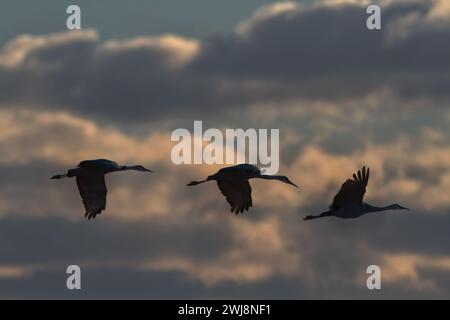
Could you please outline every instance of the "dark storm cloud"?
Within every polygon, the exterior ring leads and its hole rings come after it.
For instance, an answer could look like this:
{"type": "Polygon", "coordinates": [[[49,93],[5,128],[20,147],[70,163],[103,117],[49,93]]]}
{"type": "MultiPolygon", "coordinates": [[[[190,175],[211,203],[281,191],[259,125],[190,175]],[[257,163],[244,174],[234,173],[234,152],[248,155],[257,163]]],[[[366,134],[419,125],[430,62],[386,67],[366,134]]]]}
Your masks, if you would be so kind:
{"type": "Polygon", "coordinates": [[[234,34],[213,36],[203,41],[199,54],[185,64],[174,67],[167,62],[169,52],[152,47],[136,47],[111,53],[100,50],[98,40],[78,38],[72,41],[48,45],[28,53],[23,62],[14,68],[0,68],[1,104],[8,105],[42,106],[46,108],[67,108],[74,112],[122,122],[157,119],[166,114],[215,113],[230,107],[240,107],[256,102],[266,102],[304,98],[326,100],[357,98],[384,88],[404,99],[423,97],[434,99],[448,98],[450,79],[450,26],[427,21],[425,17],[430,10],[432,2],[421,4],[409,4],[393,5],[383,8],[383,31],[368,31],[365,26],[366,14],[362,6],[322,7],[303,9],[254,22],[246,35],[234,34]],[[400,31],[400,20],[415,15],[416,19],[406,30],[406,36],[396,36],[400,31]]]}

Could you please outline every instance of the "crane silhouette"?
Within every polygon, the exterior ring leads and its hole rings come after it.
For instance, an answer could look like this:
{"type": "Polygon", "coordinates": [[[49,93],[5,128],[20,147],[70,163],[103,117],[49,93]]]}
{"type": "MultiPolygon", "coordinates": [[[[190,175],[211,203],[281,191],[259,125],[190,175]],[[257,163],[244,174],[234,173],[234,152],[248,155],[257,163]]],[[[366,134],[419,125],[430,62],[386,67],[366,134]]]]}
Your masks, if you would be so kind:
{"type": "Polygon", "coordinates": [[[213,175],[209,176],[204,181],[193,181],[188,184],[188,186],[193,186],[210,181],[216,181],[222,193],[231,207],[231,212],[234,212],[236,215],[243,212],[253,206],[251,194],[252,190],[248,180],[258,178],[268,180],[277,180],[298,187],[285,176],[279,176],[263,175],[257,167],[249,164],[239,164],[239,165],[223,168],[213,175]]]}
{"type": "Polygon", "coordinates": [[[126,166],[121,166],[113,161],[105,159],[98,159],[96,160],[87,160],[80,162],[76,168],[68,170],[67,174],[57,175],[50,178],[53,179],[58,179],[76,177],[77,186],[83,202],[86,211],[84,216],[89,219],[94,218],[106,208],[106,201],[107,189],[104,176],[108,173],[122,171],[132,170],[146,172],[153,172],[140,165],[126,166]]]}
{"type": "Polygon", "coordinates": [[[328,211],[324,212],[319,215],[314,216],[312,215],[307,216],[302,220],[308,220],[331,216],[347,219],[356,218],[371,212],[379,212],[389,210],[410,210],[410,209],[403,207],[398,204],[394,204],[383,207],[377,207],[363,202],[363,200],[369,180],[370,170],[371,169],[363,167],[362,170],[358,170],[357,174],[353,174],[353,179],[348,179],[342,186],[340,190],[334,198],[333,202],[328,211]]]}

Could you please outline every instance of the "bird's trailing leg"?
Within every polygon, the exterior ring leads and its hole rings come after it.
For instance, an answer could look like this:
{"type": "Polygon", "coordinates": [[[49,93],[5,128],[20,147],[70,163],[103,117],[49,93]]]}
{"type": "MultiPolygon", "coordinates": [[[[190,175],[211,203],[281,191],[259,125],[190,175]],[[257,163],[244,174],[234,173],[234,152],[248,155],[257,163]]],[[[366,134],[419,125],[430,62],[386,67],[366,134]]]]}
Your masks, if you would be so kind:
{"type": "Polygon", "coordinates": [[[191,182],[186,185],[188,186],[193,186],[204,183],[209,181],[214,180],[215,176],[215,175],[211,176],[208,176],[208,178],[204,180],[200,181],[191,181],[191,182]]]}
{"type": "Polygon", "coordinates": [[[204,180],[200,181],[191,181],[191,182],[186,185],[188,186],[193,186],[209,181],[207,180],[204,180]]]}
{"type": "Polygon", "coordinates": [[[62,174],[64,175],[55,175],[50,178],[51,179],[59,179],[66,178],[69,176],[66,174],[62,174]]]}
{"type": "Polygon", "coordinates": [[[325,211],[327,212],[324,212],[319,215],[313,216],[314,215],[309,215],[303,218],[305,219],[302,220],[309,220],[325,217],[330,216],[332,215],[330,211],[325,211]]]}

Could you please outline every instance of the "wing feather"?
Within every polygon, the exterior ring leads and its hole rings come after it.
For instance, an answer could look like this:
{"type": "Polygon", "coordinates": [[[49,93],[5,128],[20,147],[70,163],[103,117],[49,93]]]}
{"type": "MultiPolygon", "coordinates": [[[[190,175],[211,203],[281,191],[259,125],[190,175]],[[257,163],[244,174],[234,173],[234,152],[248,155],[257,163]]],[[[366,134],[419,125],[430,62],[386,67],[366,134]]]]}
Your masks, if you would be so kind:
{"type": "Polygon", "coordinates": [[[217,182],[218,186],[222,193],[226,198],[231,207],[231,212],[234,212],[237,216],[237,214],[242,213],[246,210],[248,211],[251,206],[252,208],[252,199],[251,194],[252,190],[248,180],[244,179],[240,179],[238,180],[218,180],[217,182]]]}
{"type": "Polygon", "coordinates": [[[353,174],[353,180],[349,179],[342,185],[340,190],[333,199],[333,203],[330,207],[331,210],[338,210],[338,209],[346,206],[355,204],[359,205],[363,203],[363,199],[366,192],[366,188],[368,184],[369,179],[370,169],[363,167],[362,170],[358,170],[358,172],[353,174]]]}
{"type": "Polygon", "coordinates": [[[76,178],[78,188],[86,211],[84,216],[89,219],[94,218],[103,211],[106,207],[106,203],[107,189],[104,176],[80,176],[76,178]]]}

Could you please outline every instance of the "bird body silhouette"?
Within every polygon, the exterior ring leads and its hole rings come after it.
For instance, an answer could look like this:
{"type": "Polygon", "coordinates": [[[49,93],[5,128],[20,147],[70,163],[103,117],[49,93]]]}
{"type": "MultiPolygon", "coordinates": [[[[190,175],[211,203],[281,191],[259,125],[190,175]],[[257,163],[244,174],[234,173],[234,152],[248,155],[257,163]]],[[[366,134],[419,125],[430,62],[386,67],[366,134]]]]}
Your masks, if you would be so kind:
{"type": "Polygon", "coordinates": [[[251,194],[252,190],[248,180],[253,179],[277,180],[298,187],[294,183],[289,180],[286,176],[268,175],[261,174],[261,172],[259,168],[253,165],[247,164],[241,164],[220,169],[217,173],[207,177],[207,179],[200,181],[193,181],[188,184],[188,186],[193,186],[210,181],[216,181],[222,193],[231,207],[231,212],[234,212],[236,215],[243,212],[253,206],[251,194]]]}
{"type": "Polygon", "coordinates": [[[146,172],[153,172],[140,165],[126,166],[121,166],[113,161],[105,159],[98,159],[96,160],[84,160],[78,164],[77,168],[71,169],[65,174],[52,176],[51,179],[58,179],[75,177],[81,198],[86,211],[84,216],[89,219],[94,218],[106,208],[106,201],[107,189],[104,176],[109,173],[114,172],[132,170],[146,172]]]}
{"type": "Polygon", "coordinates": [[[370,174],[370,169],[364,167],[353,175],[353,179],[349,179],[344,183],[339,191],[334,198],[332,204],[327,211],[315,216],[311,215],[305,217],[304,220],[308,220],[330,216],[334,216],[345,219],[349,219],[356,218],[371,212],[380,212],[388,210],[410,210],[407,208],[403,207],[398,204],[394,204],[382,207],[377,207],[363,202],[364,197],[368,183],[370,174]]]}

